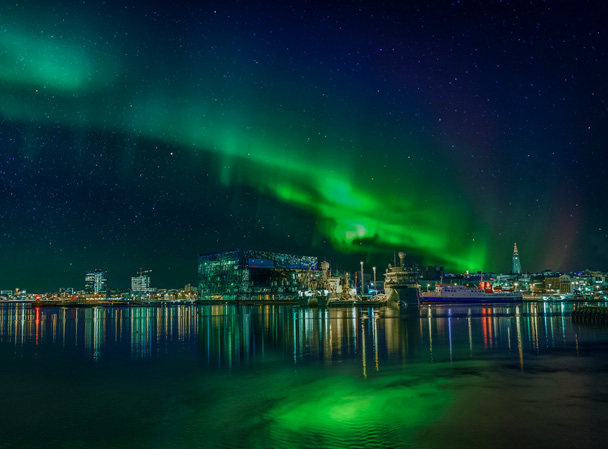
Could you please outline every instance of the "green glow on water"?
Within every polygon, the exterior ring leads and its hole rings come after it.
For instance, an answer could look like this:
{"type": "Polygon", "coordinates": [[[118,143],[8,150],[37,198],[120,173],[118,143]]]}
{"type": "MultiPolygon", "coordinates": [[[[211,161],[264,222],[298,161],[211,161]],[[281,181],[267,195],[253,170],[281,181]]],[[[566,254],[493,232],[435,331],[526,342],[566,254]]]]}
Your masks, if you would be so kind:
{"type": "Polygon", "coordinates": [[[569,315],[574,305],[548,304],[539,311],[534,303],[521,305],[516,324],[510,306],[475,306],[434,308],[433,319],[378,319],[373,327],[364,323],[360,337],[354,338],[361,323],[333,308],[328,315],[313,313],[308,320],[310,332],[292,332],[293,310],[271,306],[172,306],[84,309],[30,309],[29,304],[0,304],[0,322],[12,323],[22,320],[23,325],[0,327],[0,354],[4,363],[0,373],[0,392],[5,403],[0,420],[3,447],[122,448],[272,448],[415,447],[419,448],[554,447],[579,447],[581,441],[590,441],[590,447],[602,447],[605,440],[605,404],[588,392],[605,390],[605,332],[584,332],[571,324],[569,315]],[[556,432],[556,428],[570,428],[572,432],[556,432]],[[376,341],[380,348],[374,365],[376,341]],[[579,344],[587,356],[578,356],[579,344]],[[294,357],[295,346],[304,352],[294,357]]]}
{"type": "Polygon", "coordinates": [[[425,426],[437,421],[447,411],[452,397],[442,389],[443,381],[438,379],[418,380],[409,379],[405,376],[393,375],[366,381],[349,377],[333,376],[303,385],[301,389],[295,388],[286,399],[268,413],[274,424],[272,433],[276,441],[315,439],[321,447],[338,447],[354,442],[361,444],[373,444],[375,439],[384,446],[402,445],[406,442],[412,443],[415,438],[415,433],[425,426]]]}

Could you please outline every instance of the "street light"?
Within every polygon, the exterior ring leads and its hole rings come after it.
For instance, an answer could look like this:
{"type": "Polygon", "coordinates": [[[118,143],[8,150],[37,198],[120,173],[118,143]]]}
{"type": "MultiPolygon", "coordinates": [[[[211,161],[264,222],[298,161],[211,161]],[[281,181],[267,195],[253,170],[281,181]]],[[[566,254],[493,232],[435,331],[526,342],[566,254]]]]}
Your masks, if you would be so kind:
{"type": "Polygon", "coordinates": [[[360,262],[361,266],[361,294],[363,297],[364,293],[364,267],[363,269],[364,262],[362,261],[360,262]]]}
{"type": "Polygon", "coordinates": [[[374,288],[376,292],[377,295],[378,290],[376,282],[376,266],[373,267],[374,283],[374,288]]]}

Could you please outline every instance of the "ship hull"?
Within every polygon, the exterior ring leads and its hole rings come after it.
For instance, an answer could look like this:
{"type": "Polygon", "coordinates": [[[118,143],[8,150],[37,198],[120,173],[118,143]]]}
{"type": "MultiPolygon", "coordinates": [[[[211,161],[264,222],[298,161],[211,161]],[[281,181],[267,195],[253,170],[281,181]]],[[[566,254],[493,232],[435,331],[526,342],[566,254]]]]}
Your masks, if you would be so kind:
{"type": "Polygon", "coordinates": [[[329,300],[328,296],[300,296],[298,299],[298,305],[301,307],[312,307],[312,308],[316,307],[323,308],[328,306],[329,300]]]}
{"type": "Polygon", "coordinates": [[[490,295],[481,297],[461,296],[427,296],[423,294],[421,298],[421,302],[426,303],[461,303],[478,304],[501,303],[513,303],[522,302],[523,298],[520,295],[504,296],[499,297],[494,295],[490,295]]]}
{"type": "Polygon", "coordinates": [[[387,298],[387,304],[392,307],[398,307],[401,311],[409,308],[416,307],[420,304],[420,290],[418,286],[385,286],[385,294],[387,298]]]}

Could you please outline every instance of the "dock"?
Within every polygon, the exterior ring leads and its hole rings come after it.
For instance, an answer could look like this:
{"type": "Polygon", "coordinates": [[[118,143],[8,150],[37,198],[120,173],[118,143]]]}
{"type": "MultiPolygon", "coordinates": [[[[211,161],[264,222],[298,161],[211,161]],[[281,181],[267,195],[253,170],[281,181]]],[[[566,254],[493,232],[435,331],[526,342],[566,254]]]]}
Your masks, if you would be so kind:
{"type": "Polygon", "coordinates": [[[589,306],[584,306],[578,307],[571,313],[572,321],[578,324],[608,324],[608,307],[600,306],[589,306]]]}

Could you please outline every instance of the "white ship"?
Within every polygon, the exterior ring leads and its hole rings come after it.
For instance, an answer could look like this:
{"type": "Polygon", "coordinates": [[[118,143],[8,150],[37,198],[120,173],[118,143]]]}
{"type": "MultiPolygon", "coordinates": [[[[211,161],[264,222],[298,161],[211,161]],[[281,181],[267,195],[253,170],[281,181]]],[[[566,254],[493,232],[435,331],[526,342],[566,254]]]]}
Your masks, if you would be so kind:
{"type": "Polygon", "coordinates": [[[424,292],[420,295],[423,303],[485,303],[508,302],[519,302],[523,300],[521,292],[494,292],[490,289],[486,289],[457,285],[441,284],[437,284],[434,292],[424,292]]]}
{"type": "Polygon", "coordinates": [[[420,303],[420,291],[419,276],[418,272],[413,269],[404,266],[405,252],[401,251],[399,252],[400,266],[393,266],[389,264],[388,268],[385,273],[385,280],[384,284],[385,296],[388,305],[392,307],[397,307],[402,310],[412,307],[417,307],[420,303]]]}

